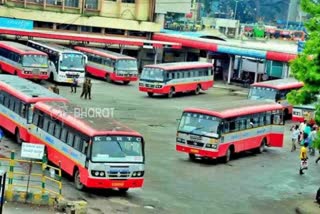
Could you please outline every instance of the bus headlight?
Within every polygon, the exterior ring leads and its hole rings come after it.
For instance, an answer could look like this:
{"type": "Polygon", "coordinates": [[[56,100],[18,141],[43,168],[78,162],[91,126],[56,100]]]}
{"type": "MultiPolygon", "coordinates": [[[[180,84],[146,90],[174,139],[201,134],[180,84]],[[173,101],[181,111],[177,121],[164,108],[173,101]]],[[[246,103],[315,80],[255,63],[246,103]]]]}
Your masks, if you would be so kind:
{"type": "Polygon", "coordinates": [[[206,144],[206,148],[217,149],[218,145],[216,144],[206,144]]]}
{"type": "Polygon", "coordinates": [[[99,177],[105,177],[105,172],[103,171],[95,170],[91,170],[91,172],[92,176],[99,177]]]}
{"type": "Polygon", "coordinates": [[[132,177],[142,177],[144,175],[144,171],[136,171],[132,173],[132,177]]]}
{"type": "Polygon", "coordinates": [[[144,86],[144,84],[143,83],[139,83],[139,86],[144,86]]]}
{"type": "Polygon", "coordinates": [[[155,88],[162,88],[162,85],[156,85],[155,88]]]}
{"type": "Polygon", "coordinates": [[[182,138],[177,137],[176,140],[177,142],[181,143],[185,143],[185,140],[182,138]]]}

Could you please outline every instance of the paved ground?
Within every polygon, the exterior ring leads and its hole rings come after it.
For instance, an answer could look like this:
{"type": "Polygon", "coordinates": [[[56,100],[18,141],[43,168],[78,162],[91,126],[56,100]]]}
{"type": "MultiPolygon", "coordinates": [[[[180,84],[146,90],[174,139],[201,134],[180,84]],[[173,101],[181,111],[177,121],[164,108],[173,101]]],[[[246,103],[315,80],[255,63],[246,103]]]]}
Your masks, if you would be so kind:
{"type": "MultiPolygon", "coordinates": [[[[146,167],[145,184],[142,189],[130,190],[126,196],[119,196],[116,191],[92,191],[80,192],[74,189],[71,179],[64,178],[63,191],[66,197],[72,199],[83,199],[89,202],[89,214],[114,213],[196,213],[200,214],[207,213],[246,214],[294,213],[297,207],[310,213],[319,213],[320,209],[312,203],[316,190],[320,185],[319,179],[320,167],[314,164],[311,157],[310,170],[303,176],[298,175],[299,162],[298,157],[298,152],[290,153],[289,128],[291,124],[287,124],[285,148],[281,149],[271,149],[260,155],[248,153],[239,156],[228,164],[201,161],[190,162],[185,154],[175,152],[175,137],[177,124],[176,120],[180,117],[183,107],[201,107],[206,108],[225,101],[228,106],[228,101],[246,99],[245,95],[234,95],[221,87],[212,89],[197,96],[191,95],[180,95],[170,99],[162,97],[149,98],[145,93],[138,92],[138,84],[132,84],[125,86],[114,84],[110,84],[97,80],[93,80],[93,97],[92,101],[79,99],[80,91],[76,94],[71,94],[69,87],[60,87],[60,93],[78,104],[87,107],[115,108],[114,113],[115,118],[143,134],[146,141],[146,167]]],[[[11,142],[7,142],[9,148],[19,148],[11,142]]]]}

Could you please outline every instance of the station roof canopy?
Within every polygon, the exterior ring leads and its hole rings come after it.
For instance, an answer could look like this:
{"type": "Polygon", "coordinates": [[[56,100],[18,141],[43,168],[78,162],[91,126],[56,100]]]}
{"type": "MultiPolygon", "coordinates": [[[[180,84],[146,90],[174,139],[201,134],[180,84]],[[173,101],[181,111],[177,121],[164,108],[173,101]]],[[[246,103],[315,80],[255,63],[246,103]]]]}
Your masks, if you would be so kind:
{"type": "Polygon", "coordinates": [[[20,37],[28,37],[28,39],[39,38],[58,40],[70,41],[88,43],[94,43],[111,44],[122,45],[133,46],[144,47],[163,48],[181,49],[181,44],[174,42],[168,42],[160,41],[148,40],[133,38],[128,38],[111,36],[78,34],[74,33],[65,33],[49,31],[35,30],[22,30],[14,29],[0,28],[0,35],[8,35],[20,37]]]}
{"type": "Polygon", "coordinates": [[[181,43],[182,47],[192,48],[207,51],[228,54],[256,58],[276,61],[287,62],[296,58],[297,56],[297,49],[296,45],[292,44],[284,44],[280,42],[275,41],[263,42],[256,42],[233,40],[229,40],[225,41],[208,39],[204,38],[200,38],[196,36],[190,36],[178,34],[156,33],[153,37],[154,40],[159,41],[172,42],[176,42],[181,43]]]}

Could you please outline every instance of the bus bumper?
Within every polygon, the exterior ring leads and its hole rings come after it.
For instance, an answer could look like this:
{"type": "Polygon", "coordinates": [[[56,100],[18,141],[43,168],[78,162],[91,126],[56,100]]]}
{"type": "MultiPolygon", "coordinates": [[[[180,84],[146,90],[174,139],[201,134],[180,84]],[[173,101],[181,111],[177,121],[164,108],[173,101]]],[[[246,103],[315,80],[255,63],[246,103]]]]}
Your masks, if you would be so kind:
{"type": "Polygon", "coordinates": [[[18,76],[22,78],[28,79],[41,80],[45,80],[49,79],[49,75],[41,75],[25,74],[19,74],[18,76]]]}
{"type": "Polygon", "coordinates": [[[129,82],[137,81],[138,79],[138,77],[136,76],[116,76],[116,75],[111,79],[114,81],[131,81],[129,82]]]}
{"type": "Polygon", "coordinates": [[[190,154],[194,154],[202,157],[217,158],[219,153],[218,151],[209,151],[201,149],[192,148],[187,146],[176,145],[176,149],[177,151],[190,154]]]}
{"type": "Polygon", "coordinates": [[[139,86],[139,91],[144,92],[149,92],[157,94],[168,94],[168,92],[167,92],[162,88],[157,88],[159,89],[155,88],[150,88],[139,86]]]}
{"type": "Polygon", "coordinates": [[[86,187],[91,188],[107,189],[114,188],[138,188],[142,187],[144,182],[144,178],[139,178],[123,180],[119,180],[101,179],[91,178],[87,178],[86,182],[84,184],[86,187]]]}

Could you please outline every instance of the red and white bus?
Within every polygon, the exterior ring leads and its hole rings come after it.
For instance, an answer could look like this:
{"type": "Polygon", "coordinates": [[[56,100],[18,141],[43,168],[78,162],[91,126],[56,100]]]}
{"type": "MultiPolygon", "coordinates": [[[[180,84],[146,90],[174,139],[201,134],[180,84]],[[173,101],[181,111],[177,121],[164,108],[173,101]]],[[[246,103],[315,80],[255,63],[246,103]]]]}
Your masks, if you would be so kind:
{"type": "Polygon", "coordinates": [[[0,41],[0,73],[4,72],[16,75],[20,77],[28,79],[32,79],[40,81],[41,80],[45,80],[49,78],[48,65],[48,56],[44,53],[32,48],[18,43],[6,41],[0,41]]]}
{"type": "Polygon", "coordinates": [[[201,90],[207,90],[212,87],[214,82],[213,77],[213,65],[209,63],[199,62],[183,62],[179,63],[168,63],[162,64],[148,65],[144,66],[140,79],[139,84],[139,90],[142,92],[147,92],[151,98],[154,94],[167,94],[170,99],[174,94],[178,92],[185,92],[194,91],[195,94],[199,94],[201,90]]]}
{"type": "Polygon", "coordinates": [[[306,105],[297,105],[293,106],[292,121],[297,122],[302,122],[305,120],[312,124],[316,124],[315,123],[316,103],[312,104],[306,105]]]}
{"type": "Polygon", "coordinates": [[[16,76],[10,75],[1,74],[0,77],[0,126],[15,135],[17,143],[21,143],[23,141],[29,141],[28,126],[32,123],[33,110],[32,110],[35,103],[41,101],[50,101],[54,100],[59,101],[67,101],[66,99],[48,90],[37,84],[25,79],[16,76]]]}
{"type": "Polygon", "coordinates": [[[248,98],[252,100],[271,100],[275,102],[279,103],[283,106],[284,110],[285,117],[286,119],[290,119],[292,115],[292,105],[288,103],[287,99],[286,98],[287,94],[293,90],[297,90],[303,87],[304,84],[292,78],[288,78],[284,79],[281,79],[261,82],[252,84],[249,91],[248,98]]]}
{"type": "Polygon", "coordinates": [[[95,48],[89,48],[76,46],[75,49],[87,55],[88,59],[88,62],[86,66],[86,72],[91,75],[97,77],[104,78],[107,82],[111,82],[116,81],[123,82],[123,84],[128,84],[132,81],[138,81],[138,70],[137,59],[132,57],[113,52],[101,49],[95,48]]]}
{"type": "Polygon", "coordinates": [[[35,105],[34,110],[33,125],[31,129],[31,142],[45,145],[47,150],[48,159],[56,165],[61,164],[61,168],[68,174],[74,177],[75,187],[80,190],[85,187],[102,189],[113,188],[118,188],[120,192],[124,192],[131,188],[137,188],[142,187],[144,180],[144,164],[145,160],[144,151],[144,141],[142,136],[138,133],[128,128],[109,118],[94,116],[87,117],[81,113],[81,108],[70,103],[52,102],[40,102],[35,105]]]}
{"type": "Polygon", "coordinates": [[[186,108],[183,112],[177,132],[176,145],[176,150],[188,154],[191,160],[195,159],[197,156],[205,158],[216,158],[223,157],[225,162],[229,161],[233,154],[252,149],[257,149],[260,153],[264,151],[266,146],[275,147],[282,147],[284,138],[284,124],[282,106],[276,103],[264,101],[247,101],[236,101],[218,105],[212,110],[193,108],[186,108]]]}

